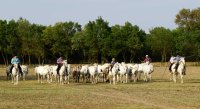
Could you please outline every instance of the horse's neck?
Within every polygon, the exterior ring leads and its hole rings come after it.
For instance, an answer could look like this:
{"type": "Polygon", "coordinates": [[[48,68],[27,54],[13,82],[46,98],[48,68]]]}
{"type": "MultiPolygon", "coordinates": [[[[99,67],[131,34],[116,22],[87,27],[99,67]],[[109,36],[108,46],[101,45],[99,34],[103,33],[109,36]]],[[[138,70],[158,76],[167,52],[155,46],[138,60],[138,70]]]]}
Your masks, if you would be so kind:
{"type": "Polygon", "coordinates": [[[14,64],[14,68],[18,68],[18,64],[14,64]]]}
{"type": "Polygon", "coordinates": [[[179,67],[184,67],[185,65],[181,60],[179,63],[179,67]]]}
{"type": "Polygon", "coordinates": [[[119,66],[115,66],[111,69],[115,72],[117,72],[119,68],[119,66]]]}
{"type": "Polygon", "coordinates": [[[18,72],[18,65],[16,64],[14,64],[14,66],[12,70],[12,72],[18,72]]]}
{"type": "Polygon", "coordinates": [[[61,68],[66,69],[66,65],[64,63],[61,68]]]}
{"type": "Polygon", "coordinates": [[[184,66],[185,65],[184,62],[181,61],[179,64],[184,66]]]}

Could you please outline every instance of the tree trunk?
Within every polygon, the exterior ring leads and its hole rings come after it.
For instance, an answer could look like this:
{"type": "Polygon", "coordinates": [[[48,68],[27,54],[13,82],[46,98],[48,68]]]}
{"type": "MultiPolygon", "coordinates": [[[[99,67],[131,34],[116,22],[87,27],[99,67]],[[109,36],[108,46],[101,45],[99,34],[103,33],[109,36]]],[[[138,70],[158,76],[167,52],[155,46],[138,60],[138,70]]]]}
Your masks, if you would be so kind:
{"type": "Polygon", "coordinates": [[[8,63],[7,63],[3,52],[1,52],[4,62],[5,65],[8,65],[8,63]]]}
{"type": "Polygon", "coordinates": [[[124,62],[126,61],[126,51],[125,51],[122,53],[124,62]]]}
{"type": "Polygon", "coordinates": [[[6,61],[7,66],[9,63],[7,55],[7,53],[5,57],[6,61]]]}
{"type": "Polygon", "coordinates": [[[29,61],[29,66],[31,63],[31,57],[32,56],[28,55],[29,61]]]}
{"type": "Polygon", "coordinates": [[[41,61],[40,56],[38,58],[38,63],[40,66],[41,61]]]}
{"type": "Polygon", "coordinates": [[[21,54],[22,60],[22,65],[24,62],[24,56],[25,55],[21,54]]]}

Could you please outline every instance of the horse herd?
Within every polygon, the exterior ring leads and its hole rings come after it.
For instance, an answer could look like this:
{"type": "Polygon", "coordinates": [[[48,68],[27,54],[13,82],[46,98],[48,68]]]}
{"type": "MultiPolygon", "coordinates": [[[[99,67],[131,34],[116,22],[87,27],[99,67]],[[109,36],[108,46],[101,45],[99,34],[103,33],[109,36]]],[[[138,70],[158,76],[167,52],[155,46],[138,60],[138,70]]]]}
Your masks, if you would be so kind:
{"type": "MultiPolygon", "coordinates": [[[[120,82],[123,83],[127,83],[127,82],[132,80],[136,83],[140,79],[141,75],[144,75],[144,82],[151,81],[151,76],[154,70],[153,64],[151,63],[132,64],[130,63],[127,64],[123,62],[121,63],[116,62],[113,66],[109,63],[106,63],[102,65],[98,64],[84,65],[72,65],[67,63],[67,60],[64,60],[59,72],[57,72],[57,65],[42,65],[35,67],[34,71],[38,79],[38,83],[43,83],[43,79],[46,79],[48,83],[50,83],[55,82],[60,84],[63,85],[64,83],[69,84],[70,80],[70,76],[73,80],[73,82],[80,82],[81,79],[84,82],[91,82],[92,84],[96,84],[101,81],[101,82],[105,82],[109,81],[111,85],[112,84],[116,84],[120,82]]],[[[177,71],[175,69],[175,63],[172,67],[172,70],[171,75],[174,82],[176,82],[177,75],[179,74],[181,78],[181,83],[183,83],[183,70],[185,67],[185,62],[184,58],[181,58],[177,71]]],[[[13,85],[17,85],[19,80],[19,70],[17,65],[14,65],[13,69],[11,74],[8,66],[6,70],[7,76],[7,77],[11,76],[13,85]]],[[[21,66],[23,74],[23,79],[25,80],[28,73],[28,66],[22,65],[21,66]]]]}

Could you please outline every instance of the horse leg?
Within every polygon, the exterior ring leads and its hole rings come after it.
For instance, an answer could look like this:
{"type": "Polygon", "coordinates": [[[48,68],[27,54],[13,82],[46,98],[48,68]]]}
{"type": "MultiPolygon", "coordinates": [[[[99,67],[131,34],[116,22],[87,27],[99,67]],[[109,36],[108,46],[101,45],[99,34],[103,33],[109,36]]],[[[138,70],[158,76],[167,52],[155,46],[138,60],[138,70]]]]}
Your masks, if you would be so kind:
{"type": "Polygon", "coordinates": [[[98,77],[96,73],[94,76],[94,84],[96,84],[98,80],[98,77]]]}
{"type": "Polygon", "coordinates": [[[150,73],[149,75],[149,79],[151,82],[152,77],[150,73]]]}
{"type": "Polygon", "coordinates": [[[49,75],[47,73],[47,83],[49,83],[49,75]]]}
{"type": "Polygon", "coordinates": [[[104,84],[105,77],[104,72],[102,75],[102,81],[104,84]]]}
{"type": "Polygon", "coordinates": [[[94,75],[91,75],[91,79],[93,85],[94,83],[94,75]]]}
{"type": "Polygon", "coordinates": [[[128,74],[125,74],[125,83],[128,83],[128,74]]]}
{"type": "Polygon", "coordinates": [[[180,73],[181,83],[183,83],[183,74],[180,73]]]}
{"type": "Polygon", "coordinates": [[[112,83],[115,84],[115,76],[117,75],[113,75],[112,80],[113,78],[112,83]]]}
{"type": "Polygon", "coordinates": [[[19,76],[18,74],[16,77],[16,86],[18,84],[19,76]]]}
{"type": "Polygon", "coordinates": [[[56,77],[58,85],[60,82],[60,76],[58,75],[56,77]]]}
{"type": "Polygon", "coordinates": [[[13,84],[14,82],[14,77],[15,76],[11,75],[12,81],[13,84]]]}
{"type": "Polygon", "coordinates": [[[40,83],[40,74],[38,72],[37,76],[38,74],[38,83],[40,83]]]}
{"type": "Polygon", "coordinates": [[[52,84],[53,80],[53,73],[51,76],[51,80],[50,80],[52,84]]]}
{"type": "Polygon", "coordinates": [[[25,80],[26,74],[24,72],[23,76],[23,80],[25,80]]]}
{"type": "Polygon", "coordinates": [[[169,75],[170,79],[169,77],[170,81],[173,80],[173,73],[170,72],[169,75]]]}
{"type": "Polygon", "coordinates": [[[137,73],[133,75],[134,79],[134,83],[138,81],[138,73],[137,73]]]}
{"type": "Polygon", "coordinates": [[[173,78],[175,84],[176,82],[176,75],[177,74],[173,73],[173,78]]]}
{"type": "MultiPolygon", "coordinates": [[[[116,75],[117,76],[116,80],[117,78],[116,83],[119,82],[120,78],[118,74],[116,75]]],[[[114,77],[115,77],[115,76],[114,76],[114,77]]]]}
{"type": "Polygon", "coordinates": [[[146,81],[146,73],[144,71],[144,79],[142,80],[146,81]]]}
{"type": "Polygon", "coordinates": [[[67,84],[69,84],[69,74],[67,77],[67,84]]]}
{"type": "Polygon", "coordinates": [[[61,76],[62,75],[59,75],[59,79],[60,85],[62,84],[62,80],[60,79],[62,79],[61,76]]]}
{"type": "Polygon", "coordinates": [[[40,83],[42,83],[42,80],[43,76],[41,74],[40,76],[40,83]]]}
{"type": "Polygon", "coordinates": [[[112,84],[112,78],[113,80],[112,76],[113,75],[109,75],[110,84],[112,84]]]}
{"type": "Polygon", "coordinates": [[[94,83],[94,75],[91,75],[91,81],[93,85],[94,83]]]}
{"type": "Polygon", "coordinates": [[[13,84],[15,85],[16,78],[17,77],[13,76],[13,84]]]}
{"type": "Polygon", "coordinates": [[[60,81],[61,85],[64,85],[63,78],[62,74],[61,76],[60,74],[60,81]]]}

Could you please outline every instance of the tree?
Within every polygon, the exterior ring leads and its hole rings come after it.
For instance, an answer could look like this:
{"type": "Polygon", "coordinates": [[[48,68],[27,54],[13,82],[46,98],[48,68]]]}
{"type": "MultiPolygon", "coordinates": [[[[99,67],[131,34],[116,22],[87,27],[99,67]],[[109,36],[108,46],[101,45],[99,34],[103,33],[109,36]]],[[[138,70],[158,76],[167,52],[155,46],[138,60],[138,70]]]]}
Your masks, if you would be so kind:
{"type": "Polygon", "coordinates": [[[77,23],[71,22],[58,22],[60,23],[56,23],[54,26],[50,26],[45,29],[43,34],[47,49],[48,48],[50,48],[51,52],[55,55],[60,56],[65,56],[67,59],[68,57],[71,53],[71,39],[74,35],[76,32],[81,30],[81,26],[77,23]]]}
{"type": "MultiPolygon", "coordinates": [[[[8,22],[6,30],[7,30],[6,41],[7,45],[5,49],[6,49],[7,55],[12,55],[12,56],[14,55],[18,55],[19,57],[20,53],[19,51],[21,48],[21,40],[17,33],[17,31],[18,23],[16,21],[12,20],[8,22]]],[[[7,59],[7,56],[6,57],[7,59]]]]}
{"type": "Polygon", "coordinates": [[[83,61],[86,61],[87,51],[86,53],[87,49],[85,43],[86,43],[84,39],[85,37],[84,33],[82,32],[84,31],[79,31],[81,32],[76,32],[72,38],[71,37],[72,48],[73,52],[72,52],[74,56],[74,57],[78,57],[83,58],[83,61]]]}
{"type": "Polygon", "coordinates": [[[142,31],[143,30],[139,30],[139,27],[135,25],[134,27],[130,22],[126,22],[124,26],[117,25],[113,26],[111,30],[112,30],[110,41],[112,46],[111,47],[111,56],[113,56],[115,57],[120,55],[121,53],[122,55],[124,63],[128,58],[128,53],[130,56],[130,62],[132,61],[136,54],[141,48],[143,45],[141,41],[143,40],[144,35],[142,31]]]}
{"type": "Polygon", "coordinates": [[[199,48],[199,37],[200,23],[200,8],[196,8],[198,9],[189,10],[191,9],[184,9],[180,10],[178,14],[176,16],[175,23],[179,26],[176,32],[178,32],[179,35],[176,38],[176,40],[179,42],[176,45],[177,49],[177,53],[181,53],[181,54],[189,56],[190,55],[199,56],[199,52],[198,54],[199,48]],[[185,52],[186,51],[188,52],[185,52]]]}
{"type": "Polygon", "coordinates": [[[3,58],[5,64],[7,65],[8,63],[8,61],[6,57],[7,57],[7,48],[6,50],[7,46],[7,42],[6,39],[7,29],[6,31],[7,25],[7,21],[5,20],[0,20],[0,40],[1,38],[0,43],[0,51],[3,58]]]}
{"type": "Polygon", "coordinates": [[[45,54],[45,49],[44,42],[42,34],[43,34],[43,30],[45,29],[45,26],[34,24],[32,24],[31,27],[31,32],[33,36],[32,38],[33,38],[32,46],[33,54],[37,59],[39,64],[43,63],[44,62],[45,54]]]}
{"type": "Polygon", "coordinates": [[[132,62],[137,53],[141,51],[141,49],[143,46],[143,41],[144,43],[143,39],[145,35],[146,36],[145,32],[142,30],[140,30],[138,26],[133,26],[131,34],[130,34],[128,39],[127,42],[128,49],[131,54],[130,58],[130,62],[132,62]]]}
{"type": "Polygon", "coordinates": [[[21,18],[17,21],[18,25],[17,30],[17,34],[20,38],[22,44],[21,45],[21,49],[18,50],[18,52],[21,51],[20,53],[24,64],[24,58],[27,54],[28,56],[28,63],[31,64],[31,54],[32,56],[34,52],[32,43],[34,42],[32,30],[31,25],[28,20],[21,18]]]}
{"type": "Polygon", "coordinates": [[[147,40],[148,45],[150,46],[153,51],[159,51],[161,56],[162,56],[162,62],[166,61],[166,58],[167,54],[171,53],[175,43],[173,37],[172,32],[170,30],[163,27],[157,27],[153,29],[150,32],[149,36],[147,40]]]}
{"type": "Polygon", "coordinates": [[[102,60],[100,59],[104,58],[102,56],[106,57],[105,56],[104,51],[101,50],[105,50],[105,42],[104,44],[105,38],[107,38],[109,36],[110,32],[110,27],[108,26],[108,22],[104,21],[100,16],[99,18],[95,20],[97,21],[89,21],[88,25],[87,23],[83,30],[84,31],[85,39],[85,44],[87,48],[88,46],[88,51],[90,59],[90,61],[95,61],[97,62],[102,60]]]}
{"type": "Polygon", "coordinates": [[[199,18],[200,14],[200,8],[194,9],[193,10],[187,9],[183,8],[185,9],[180,10],[179,12],[176,16],[175,23],[178,24],[179,28],[182,28],[187,31],[192,31],[199,30],[200,28],[200,16],[199,18]]]}

